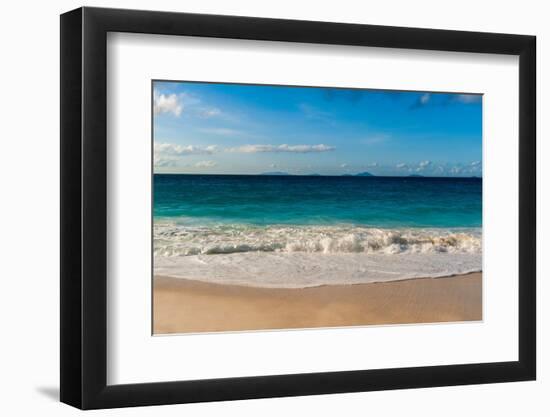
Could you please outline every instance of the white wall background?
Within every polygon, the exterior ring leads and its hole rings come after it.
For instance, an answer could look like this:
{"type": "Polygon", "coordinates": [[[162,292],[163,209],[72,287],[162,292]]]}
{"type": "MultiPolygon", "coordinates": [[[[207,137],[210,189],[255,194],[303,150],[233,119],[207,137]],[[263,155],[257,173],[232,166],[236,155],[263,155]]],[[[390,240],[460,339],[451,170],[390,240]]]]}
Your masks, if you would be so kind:
{"type": "MultiPolygon", "coordinates": [[[[2,120],[0,178],[3,199],[0,205],[0,258],[1,262],[0,319],[2,334],[0,346],[0,410],[3,415],[75,415],[78,411],[57,402],[58,391],[59,229],[59,14],[82,5],[79,1],[61,0],[54,3],[32,1],[4,3],[0,22],[1,62],[0,116],[2,120]]],[[[540,213],[550,211],[550,191],[542,189],[550,180],[550,167],[542,162],[550,160],[549,147],[543,142],[550,128],[543,116],[546,109],[544,100],[550,96],[550,85],[543,73],[549,73],[550,34],[544,2],[533,0],[513,1],[477,1],[445,2],[434,0],[367,2],[341,0],[337,2],[282,0],[263,2],[251,0],[189,0],[185,2],[159,0],[89,1],[85,5],[206,13],[242,15],[450,29],[535,34],[538,38],[538,76],[539,200],[539,282],[538,287],[539,379],[535,382],[291,398],[99,411],[95,415],[165,416],[185,414],[195,416],[233,415],[237,416],[314,414],[319,415],[420,415],[424,416],[517,415],[543,416],[549,414],[550,367],[548,359],[550,332],[546,319],[550,314],[550,286],[547,280],[550,275],[550,221],[540,213]]]]}

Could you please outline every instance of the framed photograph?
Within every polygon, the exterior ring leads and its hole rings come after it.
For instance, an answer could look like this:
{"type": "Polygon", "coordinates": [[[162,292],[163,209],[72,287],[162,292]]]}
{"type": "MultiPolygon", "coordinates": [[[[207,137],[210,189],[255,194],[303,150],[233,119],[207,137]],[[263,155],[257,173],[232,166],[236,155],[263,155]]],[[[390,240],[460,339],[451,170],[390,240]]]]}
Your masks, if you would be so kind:
{"type": "Polygon", "coordinates": [[[61,15],[61,401],[82,409],[181,403],[533,380],[536,374],[535,37],[529,36],[226,16],[91,8],[84,7],[61,15]]]}

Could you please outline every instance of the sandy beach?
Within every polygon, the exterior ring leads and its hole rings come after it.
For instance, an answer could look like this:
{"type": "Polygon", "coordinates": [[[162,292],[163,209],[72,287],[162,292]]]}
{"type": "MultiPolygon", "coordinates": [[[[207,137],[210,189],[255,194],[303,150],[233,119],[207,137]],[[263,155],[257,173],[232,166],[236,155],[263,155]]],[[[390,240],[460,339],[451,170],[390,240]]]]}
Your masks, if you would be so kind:
{"type": "Polygon", "coordinates": [[[458,276],[439,278],[421,278],[388,282],[347,285],[328,285],[306,288],[260,288],[210,283],[162,276],[154,276],[154,334],[160,334],[279,329],[328,327],[461,321],[476,321],[482,319],[482,273],[472,273],[458,276]]]}

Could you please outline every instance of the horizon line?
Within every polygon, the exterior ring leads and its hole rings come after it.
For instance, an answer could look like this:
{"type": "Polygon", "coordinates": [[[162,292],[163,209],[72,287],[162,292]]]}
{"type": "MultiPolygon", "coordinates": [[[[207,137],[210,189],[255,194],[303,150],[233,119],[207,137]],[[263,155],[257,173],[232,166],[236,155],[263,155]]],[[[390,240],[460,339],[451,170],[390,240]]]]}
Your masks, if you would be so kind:
{"type": "Polygon", "coordinates": [[[473,176],[437,176],[413,174],[407,175],[379,175],[373,174],[367,171],[359,172],[355,174],[319,174],[315,173],[307,174],[273,173],[266,172],[264,173],[250,174],[232,173],[228,174],[220,173],[195,173],[173,172],[153,172],[153,175],[191,175],[214,176],[272,176],[277,177],[294,176],[307,177],[305,176],[318,177],[353,177],[370,178],[374,177],[383,178],[451,178],[474,179],[483,179],[483,176],[471,175],[473,176]],[[358,175],[363,174],[366,172],[371,175],[358,175]]]}

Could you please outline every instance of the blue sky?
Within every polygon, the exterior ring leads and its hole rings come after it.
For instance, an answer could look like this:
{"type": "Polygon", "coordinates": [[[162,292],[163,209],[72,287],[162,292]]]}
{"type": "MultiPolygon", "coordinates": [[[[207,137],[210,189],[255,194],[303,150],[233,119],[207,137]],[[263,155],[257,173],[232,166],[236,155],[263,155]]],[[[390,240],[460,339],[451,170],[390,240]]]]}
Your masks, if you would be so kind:
{"type": "Polygon", "coordinates": [[[296,87],[155,81],[153,86],[154,148],[155,172],[230,174],[254,174],[277,171],[299,174],[343,175],[367,171],[377,175],[404,176],[414,174],[429,176],[482,176],[482,99],[481,95],[296,87]]]}

